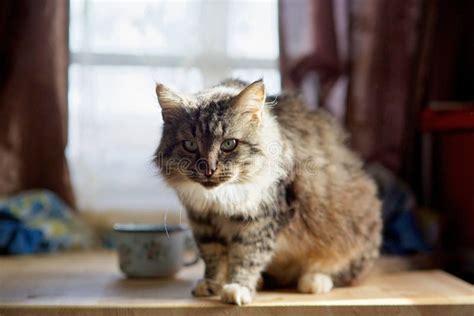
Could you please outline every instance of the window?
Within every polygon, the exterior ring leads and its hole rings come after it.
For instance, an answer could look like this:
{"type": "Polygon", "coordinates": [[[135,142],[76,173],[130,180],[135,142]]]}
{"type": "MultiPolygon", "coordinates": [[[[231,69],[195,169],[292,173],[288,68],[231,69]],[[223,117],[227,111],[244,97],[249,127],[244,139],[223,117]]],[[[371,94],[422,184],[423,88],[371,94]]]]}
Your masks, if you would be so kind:
{"type": "Polygon", "coordinates": [[[121,1],[71,0],[70,44],[71,54],[69,89],[70,117],[68,157],[80,209],[97,211],[108,210],[180,210],[181,206],[172,192],[156,175],[156,170],[151,162],[153,153],[159,141],[162,121],[154,90],[155,82],[161,82],[181,92],[193,92],[231,76],[252,81],[263,77],[271,94],[280,90],[278,65],[277,0],[259,1],[220,1],[216,0],[160,1],[121,1]]]}

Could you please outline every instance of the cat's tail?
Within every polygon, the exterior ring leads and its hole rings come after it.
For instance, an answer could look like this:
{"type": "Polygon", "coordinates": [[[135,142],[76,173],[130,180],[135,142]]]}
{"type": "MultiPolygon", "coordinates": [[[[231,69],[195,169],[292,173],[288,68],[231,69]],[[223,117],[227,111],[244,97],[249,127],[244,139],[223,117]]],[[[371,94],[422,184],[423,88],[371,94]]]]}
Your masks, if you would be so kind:
{"type": "Polygon", "coordinates": [[[351,262],[348,268],[337,274],[332,276],[334,284],[337,286],[348,286],[357,284],[370,274],[370,277],[377,275],[405,271],[431,269],[438,268],[436,260],[432,255],[426,254],[419,254],[411,256],[380,256],[372,254],[367,254],[351,262]]]}
{"type": "Polygon", "coordinates": [[[378,249],[370,252],[365,253],[360,257],[352,261],[347,268],[343,270],[343,271],[331,276],[335,286],[347,286],[354,285],[358,283],[373,269],[375,261],[379,257],[379,253],[378,249]]]}

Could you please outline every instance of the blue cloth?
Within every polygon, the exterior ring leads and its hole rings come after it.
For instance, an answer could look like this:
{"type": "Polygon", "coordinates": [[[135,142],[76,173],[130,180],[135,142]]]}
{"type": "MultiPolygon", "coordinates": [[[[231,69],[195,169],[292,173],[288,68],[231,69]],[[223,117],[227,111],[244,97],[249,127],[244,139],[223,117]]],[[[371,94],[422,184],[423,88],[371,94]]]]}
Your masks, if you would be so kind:
{"type": "Polygon", "coordinates": [[[94,243],[94,237],[92,231],[71,211],[67,205],[52,192],[45,190],[36,190],[34,191],[29,191],[7,199],[0,200],[0,254],[28,254],[42,252],[53,252],[61,249],[76,248],[82,248],[90,246],[94,243]]]}
{"type": "Polygon", "coordinates": [[[383,238],[382,253],[387,254],[400,255],[424,252],[431,250],[431,246],[425,241],[415,219],[416,202],[415,197],[411,190],[392,173],[389,170],[378,164],[371,164],[368,169],[369,172],[375,180],[378,186],[379,196],[382,201],[382,214],[384,227],[383,232],[383,238]]]}
{"type": "Polygon", "coordinates": [[[384,232],[383,253],[401,255],[428,251],[430,248],[421,236],[414,217],[411,212],[400,212],[385,222],[384,232]]]}
{"type": "Polygon", "coordinates": [[[11,254],[32,253],[40,251],[42,241],[44,236],[41,230],[37,229],[29,228],[22,223],[17,219],[7,212],[3,211],[0,211],[0,252],[3,254],[7,253],[11,254]]]}

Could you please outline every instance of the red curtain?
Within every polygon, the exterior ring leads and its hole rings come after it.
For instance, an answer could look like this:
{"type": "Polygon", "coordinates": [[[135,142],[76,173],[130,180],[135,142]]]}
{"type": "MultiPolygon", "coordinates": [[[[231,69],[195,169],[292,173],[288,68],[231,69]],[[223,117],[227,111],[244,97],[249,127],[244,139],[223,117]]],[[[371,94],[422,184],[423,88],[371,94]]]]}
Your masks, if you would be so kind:
{"type": "Polygon", "coordinates": [[[392,1],[388,0],[317,0],[280,0],[280,29],[281,65],[284,89],[301,89],[312,107],[320,106],[326,108],[345,124],[350,132],[353,147],[367,160],[377,160],[397,173],[402,174],[413,168],[414,158],[415,132],[418,121],[417,110],[422,99],[417,97],[424,83],[420,80],[421,52],[426,26],[425,0],[392,1]],[[319,96],[315,98],[314,93],[319,89],[319,96]]]}
{"type": "Polygon", "coordinates": [[[349,52],[348,15],[348,3],[344,0],[321,0],[317,1],[305,0],[283,0],[279,2],[280,36],[280,62],[283,84],[286,89],[301,89],[311,107],[323,106],[332,112],[337,117],[342,120],[346,109],[342,106],[345,102],[348,81],[347,72],[349,52]]]}
{"type": "Polygon", "coordinates": [[[71,205],[75,203],[69,179],[67,164],[64,152],[67,141],[67,80],[68,58],[68,1],[60,0],[5,0],[0,3],[0,195],[10,195],[26,189],[45,188],[55,192],[71,205]]]}

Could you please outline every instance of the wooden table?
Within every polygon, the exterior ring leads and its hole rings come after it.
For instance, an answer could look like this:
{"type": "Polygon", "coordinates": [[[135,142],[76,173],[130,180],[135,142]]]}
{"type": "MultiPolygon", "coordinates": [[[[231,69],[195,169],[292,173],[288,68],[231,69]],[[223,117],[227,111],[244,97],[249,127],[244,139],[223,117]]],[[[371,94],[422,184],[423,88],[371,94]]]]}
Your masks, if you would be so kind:
{"type": "Polygon", "coordinates": [[[444,272],[436,270],[387,273],[374,273],[359,287],[334,289],[330,294],[320,295],[300,294],[292,291],[266,292],[258,293],[254,303],[244,307],[222,304],[216,298],[204,299],[195,299],[189,294],[193,284],[202,272],[202,264],[183,270],[173,279],[127,279],[122,276],[117,267],[115,253],[100,251],[49,255],[0,258],[0,316],[17,314],[28,315],[75,315],[79,314],[96,315],[242,315],[315,315],[318,311],[327,314],[358,315],[375,314],[382,315],[474,315],[474,290],[472,286],[444,272]]]}

